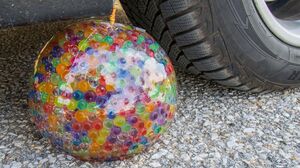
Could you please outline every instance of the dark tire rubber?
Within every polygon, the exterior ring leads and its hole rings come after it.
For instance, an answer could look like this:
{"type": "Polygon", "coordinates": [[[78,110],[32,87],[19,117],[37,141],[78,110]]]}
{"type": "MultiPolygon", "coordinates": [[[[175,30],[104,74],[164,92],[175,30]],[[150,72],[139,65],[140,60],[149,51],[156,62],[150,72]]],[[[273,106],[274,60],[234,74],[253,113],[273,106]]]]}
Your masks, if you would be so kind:
{"type": "Polygon", "coordinates": [[[300,86],[300,48],[291,46],[283,42],[270,32],[261,19],[252,0],[145,0],[121,0],[123,7],[133,24],[145,28],[157,40],[166,51],[173,62],[190,72],[205,78],[213,80],[225,86],[245,91],[260,92],[274,90],[281,90],[287,88],[300,86]]]}

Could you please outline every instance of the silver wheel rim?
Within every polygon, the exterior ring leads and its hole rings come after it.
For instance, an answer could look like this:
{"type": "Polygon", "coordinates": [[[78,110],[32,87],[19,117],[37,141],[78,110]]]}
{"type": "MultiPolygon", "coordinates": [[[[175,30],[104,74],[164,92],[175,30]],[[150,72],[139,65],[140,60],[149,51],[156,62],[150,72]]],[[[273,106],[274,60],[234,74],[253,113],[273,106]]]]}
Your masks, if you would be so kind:
{"type": "Polygon", "coordinates": [[[283,20],[275,17],[270,10],[267,4],[268,1],[273,1],[271,0],[253,0],[257,9],[257,10],[265,24],[269,28],[271,32],[281,40],[288,44],[289,44],[293,46],[300,47],[300,20],[283,20]]]}

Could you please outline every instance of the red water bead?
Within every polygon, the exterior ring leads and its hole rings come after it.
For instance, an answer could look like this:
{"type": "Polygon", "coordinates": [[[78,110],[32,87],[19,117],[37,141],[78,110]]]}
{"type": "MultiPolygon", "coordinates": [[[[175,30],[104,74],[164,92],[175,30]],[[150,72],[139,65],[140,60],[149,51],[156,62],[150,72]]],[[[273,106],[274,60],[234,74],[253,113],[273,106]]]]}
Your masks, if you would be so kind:
{"type": "Polygon", "coordinates": [[[128,152],[129,147],[124,145],[121,147],[121,152],[125,154],[128,152]]]}
{"type": "Polygon", "coordinates": [[[138,38],[136,34],[134,34],[131,36],[131,40],[135,42],[136,42],[138,38]]]}
{"type": "Polygon", "coordinates": [[[146,128],[142,128],[138,130],[139,134],[138,132],[139,136],[143,136],[146,135],[147,131],[147,129],[146,128]]]}
{"type": "Polygon", "coordinates": [[[87,121],[88,122],[85,122],[81,125],[83,125],[83,129],[86,130],[90,130],[92,126],[92,124],[91,123],[87,121]]]}
{"type": "Polygon", "coordinates": [[[110,51],[114,52],[115,51],[118,44],[115,43],[110,46],[110,51]]]}
{"type": "Polygon", "coordinates": [[[100,120],[96,120],[98,121],[94,121],[92,124],[92,126],[95,130],[99,130],[102,129],[103,125],[101,121],[100,120]]]}
{"type": "Polygon", "coordinates": [[[171,64],[169,64],[171,63],[167,64],[166,68],[165,68],[168,76],[169,75],[174,71],[174,70],[171,64]]]}
{"type": "Polygon", "coordinates": [[[77,123],[73,123],[72,126],[73,130],[76,131],[80,131],[81,127],[81,124],[76,122],[77,123]]]}
{"type": "Polygon", "coordinates": [[[111,151],[113,147],[113,144],[112,144],[108,142],[107,141],[104,145],[104,149],[107,151],[111,151]]]}
{"type": "Polygon", "coordinates": [[[117,76],[115,72],[113,72],[112,74],[111,72],[111,77],[115,79],[117,76]]]}
{"type": "Polygon", "coordinates": [[[138,36],[142,33],[141,32],[137,30],[133,30],[133,34],[137,36],[138,36]]]}
{"type": "Polygon", "coordinates": [[[71,66],[73,64],[76,58],[77,57],[71,57],[70,60],[71,66]]]}
{"type": "Polygon", "coordinates": [[[120,116],[126,116],[126,112],[122,110],[118,113],[120,116]]]}
{"type": "Polygon", "coordinates": [[[89,43],[90,46],[95,49],[100,47],[99,43],[100,45],[100,43],[94,40],[91,40],[89,43]]]}
{"type": "Polygon", "coordinates": [[[114,41],[114,43],[119,44],[117,45],[122,46],[124,42],[124,39],[116,38],[114,41]]]}
{"type": "Polygon", "coordinates": [[[69,112],[65,113],[65,118],[67,121],[71,121],[73,117],[73,114],[69,112]]]}
{"type": "Polygon", "coordinates": [[[146,93],[142,93],[141,98],[142,102],[144,103],[148,103],[152,100],[151,99],[146,93]]]}
{"type": "Polygon", "coordinates": [[[170,112],[169,112],[167,116],[167,117],[169,120],[173,118],[174,118],[174,114],[170,112]]]}
{"type": "Polygon", "coordinates": [[[74,54],[78,52],[78,47],[76,45],[69,42],[65,42],[63,46],[64,50],[70,52],[68,53],[74,54]]]}
{"type": "Polygon", "coordinates": [[[130,115],[131,115],[135,114],[136,110],[134,109],[130,109],[129,111],[128,109],[126,113],[130,115]]]}
{"type": "Polygon", "coordinates": [[[45,113],[47,113],[51,114],[52,113],[54,109],[54,105],[49,103],[45,103],[43,106],[43,109],[45,113]]]}
{"type": "Polygon", "coordinates": [[[100,96],[102,96],[106,94],[107,92],[105,86],[101,85],[100,85],[96,87],[96,94],[100,96]]]}
{"type": "Polygon", "coordinates": [[[140,129],[144,128],[144,122],[142,121],[138,121],[135,125],[136,128],[140,129]]]}
{"type": "Polygon", "coordinates": [[[146,51],[149,56],[153,58],[154,56],[154,52],[148,48],[147,47],[146,51]]]}
{"type": "Polygon", "coordinates": [[[101,85],[105,86],[106,84],[105,77],[101,75],[98,81],[100,85],[101,85]]]}
{"type": "Polygon", "coordinates": [[[72,98],[72,93],[71,93],[64,91],[61,93],[61,96],[65,98],[70,99],[72,98]]]}
{"type": "Polygon", "coordinates": [[[125,98],[124,101],[124,105],[127,105],[129,103],[129,99],[127,98],[125,98]]]}

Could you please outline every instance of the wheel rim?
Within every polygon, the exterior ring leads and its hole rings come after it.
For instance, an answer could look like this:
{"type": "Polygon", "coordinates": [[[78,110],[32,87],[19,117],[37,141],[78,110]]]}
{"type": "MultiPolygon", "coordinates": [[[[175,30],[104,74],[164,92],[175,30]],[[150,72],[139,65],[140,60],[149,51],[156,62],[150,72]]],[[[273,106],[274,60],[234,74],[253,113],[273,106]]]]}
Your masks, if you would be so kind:
{"type": "Polygon", "coordinates": [[[275,16],[270,9],[268,5],[268,2],[273,2],[277,0],[253,0],[259,14],[266,25],[271,31],[271,32],[281,40],[293,46],[300,47],[300,19],[296,18],[292,19],[281,19],[275,16]]]}

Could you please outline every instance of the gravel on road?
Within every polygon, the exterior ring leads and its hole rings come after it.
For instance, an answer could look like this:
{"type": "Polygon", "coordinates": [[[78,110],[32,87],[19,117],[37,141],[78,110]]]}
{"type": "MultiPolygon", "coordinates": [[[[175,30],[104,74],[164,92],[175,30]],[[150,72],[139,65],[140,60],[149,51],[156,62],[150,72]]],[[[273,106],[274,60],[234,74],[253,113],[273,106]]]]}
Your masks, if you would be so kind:
{"type": "MultiPolygon", "coordinates": [[[[177,69],[178,89],[178,108],[175,119],[170,128],[162,138],[146,152],[127,160],[103,163],[91,162],[83,162],[52,148],[46,139],[42,138],[35,130],[34,126],[31,122],[26,100],[29,87],[29,79],[33,71],[33,64],[38,52],[54,33],[70,23],[66,21],[0,30],[0,163],[0,167],[95,167],[207,167],[296,167],[300,165],[300,89],[295,89],[259,95],[239,92],[234,90],[226,89],[195,76],[184,73],[177,69]]],[[[122,17],[116,20],[125,23],[127,18],[122,17]]]]}

